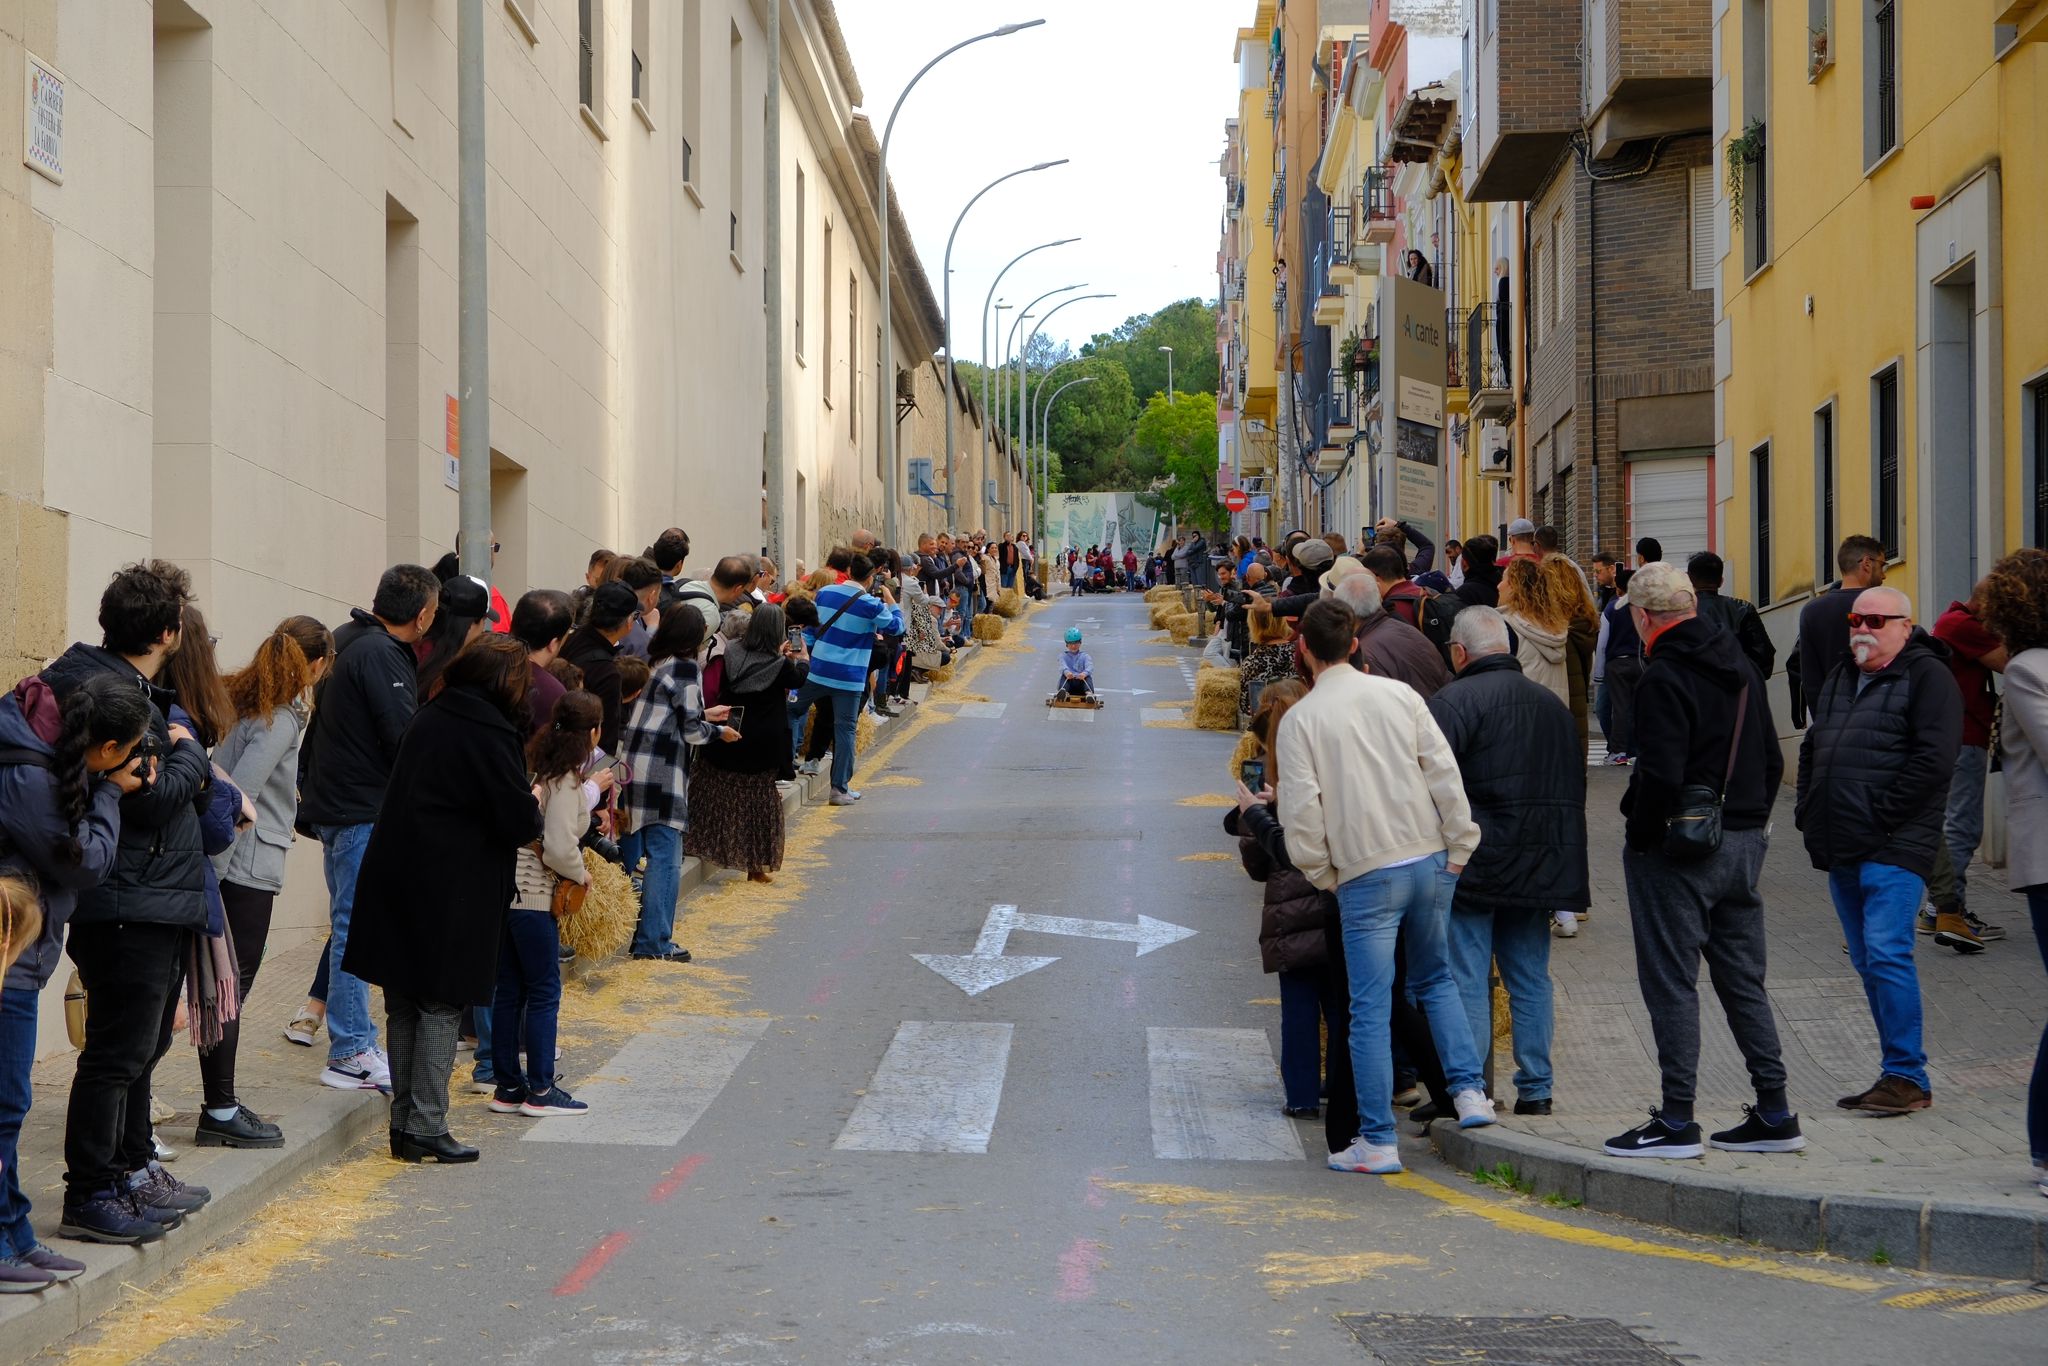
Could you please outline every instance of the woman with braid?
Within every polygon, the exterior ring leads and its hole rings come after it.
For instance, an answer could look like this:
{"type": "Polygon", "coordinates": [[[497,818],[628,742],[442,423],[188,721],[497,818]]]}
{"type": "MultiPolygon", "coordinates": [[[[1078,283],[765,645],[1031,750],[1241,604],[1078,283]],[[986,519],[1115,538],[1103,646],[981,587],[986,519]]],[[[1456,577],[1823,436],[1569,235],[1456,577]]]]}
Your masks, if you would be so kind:
{"type": "Polygon", "coordinates": [[[33,1292],[80,1274],[85,1266],[38,1243],[16,1166],[19,1134],[32,1099],[31,1070],[36,1051],[38,995],[58,965],[64,932],[80,890],[98,885],[112,868],[119,831],[119,798],[143,786],[149,762],[133,758],[152,713],[142,690],[108,673],[82,682],[60,706],[46,683],[33,675],[0,700],[0,878],[28,880],[36,889],[42,930],[7,969],[0,990],[0,1293],[33,1292]]]}

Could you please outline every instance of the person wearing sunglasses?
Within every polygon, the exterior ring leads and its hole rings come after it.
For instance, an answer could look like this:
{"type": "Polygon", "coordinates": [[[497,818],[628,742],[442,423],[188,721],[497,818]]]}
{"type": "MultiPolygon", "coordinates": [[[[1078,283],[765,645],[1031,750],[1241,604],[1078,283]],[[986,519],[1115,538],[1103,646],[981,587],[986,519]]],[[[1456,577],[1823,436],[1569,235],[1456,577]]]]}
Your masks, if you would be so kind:
{"type": "Polygon", "coordinates": [[[1871,587],[1860,592],[1846,617],[1851,657],[1833,668],[1822,686],[1799,755],[1796,819],[1815,869],[1824,870],[1853,965],[1861,977],[1881,1045],[1881,1073],[1874,1086],[1836,1102],[1843,1109],[1890,1117],[1925,1109],[1932,1103],[1922,1032],[1922,1002],[1914,959],[1915,919],[1942,840],[1946,799],[1962,733],[1962,700],[1948,666],[1949,648],[1915,625],[1908,596],[1895,588],[1871,587]]]}

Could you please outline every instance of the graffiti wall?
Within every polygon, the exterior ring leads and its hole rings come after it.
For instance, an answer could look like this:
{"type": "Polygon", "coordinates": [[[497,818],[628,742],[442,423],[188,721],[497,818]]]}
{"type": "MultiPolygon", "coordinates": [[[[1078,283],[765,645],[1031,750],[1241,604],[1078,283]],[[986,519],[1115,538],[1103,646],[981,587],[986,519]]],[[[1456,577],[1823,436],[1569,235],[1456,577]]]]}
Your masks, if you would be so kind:
{"type": "Polygon", "coordinates": [[[1127,547],[1146,557],[1159,545],[1165,530],[1164,513],[1141,504],[1137,493],[1130,492],[1057,493],[1051,497],[1047,510],[1047,535],[1050,548],[1057,551],[1070,547],[1085,551],[1092,546],[1108,546],[1119,556],[1127,547]]]}

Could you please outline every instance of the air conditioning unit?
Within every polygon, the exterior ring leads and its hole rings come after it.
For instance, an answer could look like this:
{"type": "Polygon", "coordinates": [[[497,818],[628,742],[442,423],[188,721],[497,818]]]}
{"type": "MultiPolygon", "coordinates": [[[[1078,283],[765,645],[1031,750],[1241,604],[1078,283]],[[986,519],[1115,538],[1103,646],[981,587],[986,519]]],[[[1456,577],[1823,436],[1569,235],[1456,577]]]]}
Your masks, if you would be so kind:
{"type": "Polygon", "coordinates": [[[910,370],[898,369],[896,376],[896,392],[898,400],[914,402],[915,396],[915,373],[910,370]]]}
{"type": "Polygon", "coordinates": [[[1481,464],[1478,472],[1481,478],[1504,483],[1512,479],[1512,449],[1504,442],[1499,443],[1487,442],[1482,444],[1481,464]]]}

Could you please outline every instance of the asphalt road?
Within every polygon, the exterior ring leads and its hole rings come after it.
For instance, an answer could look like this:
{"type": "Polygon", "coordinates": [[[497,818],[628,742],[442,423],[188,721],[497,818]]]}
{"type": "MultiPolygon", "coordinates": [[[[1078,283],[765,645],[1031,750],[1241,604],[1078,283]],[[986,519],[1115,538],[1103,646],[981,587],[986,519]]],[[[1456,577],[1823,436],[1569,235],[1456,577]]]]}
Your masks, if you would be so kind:
{"type": "MultiPolygon", "coordinates": [[[[114,1315],[84,1361],[818,1363],[1358,1362],[1439,1359],[1395,1350],[1413,1325],[1364,1323],[1373,1357],[1340,1315],[1475,1316],[1468,1326],[1422,1326],[1454,1351],[1511,1318],[1606,1319],[1634,1333],[1608,1362],[1907,1362],[2040,1363],[2048,1317],[2025,1291],[1904,1276],[1889,1268],[1774,1254],[1551,1207],[1473,1182],[1410,1141],[1408,1174],[1390,1181],[1323,1169],[1319,1126],[1280,1119],[1275,986],[1258,968],[1255,893],[1226,851],[1216,807],[1182,800],[1221,789],[1229,741],[1143,710],[1190,693],[1177,653],[1148,631],[1136,598],[1058,601],[953,688],[954,715],[929,715],[867,764],[859,806],[808,814],[772,896],[727,888],[682,926],[700,966],[618,968],[566,1029],[565,1082],[595,1105],[590,1118],[536,1124],[462,1103],[455,1130],[486,1150],[471,1168],[405,1168],[367,1150],[152,1301],[114,1315]],[[1081,720],[1046,715],[1059,631],[1080,618],[1104,689],[1150,689],[1081,720]]],[[[1563,1322],[1518,1331],[1527,1351],[1541,1334],[1617,1331],[1563,1322]]],[[[1590,1360],[1590,1338],[1559,1356],[1512,1360],[1590,1360]]]]}

